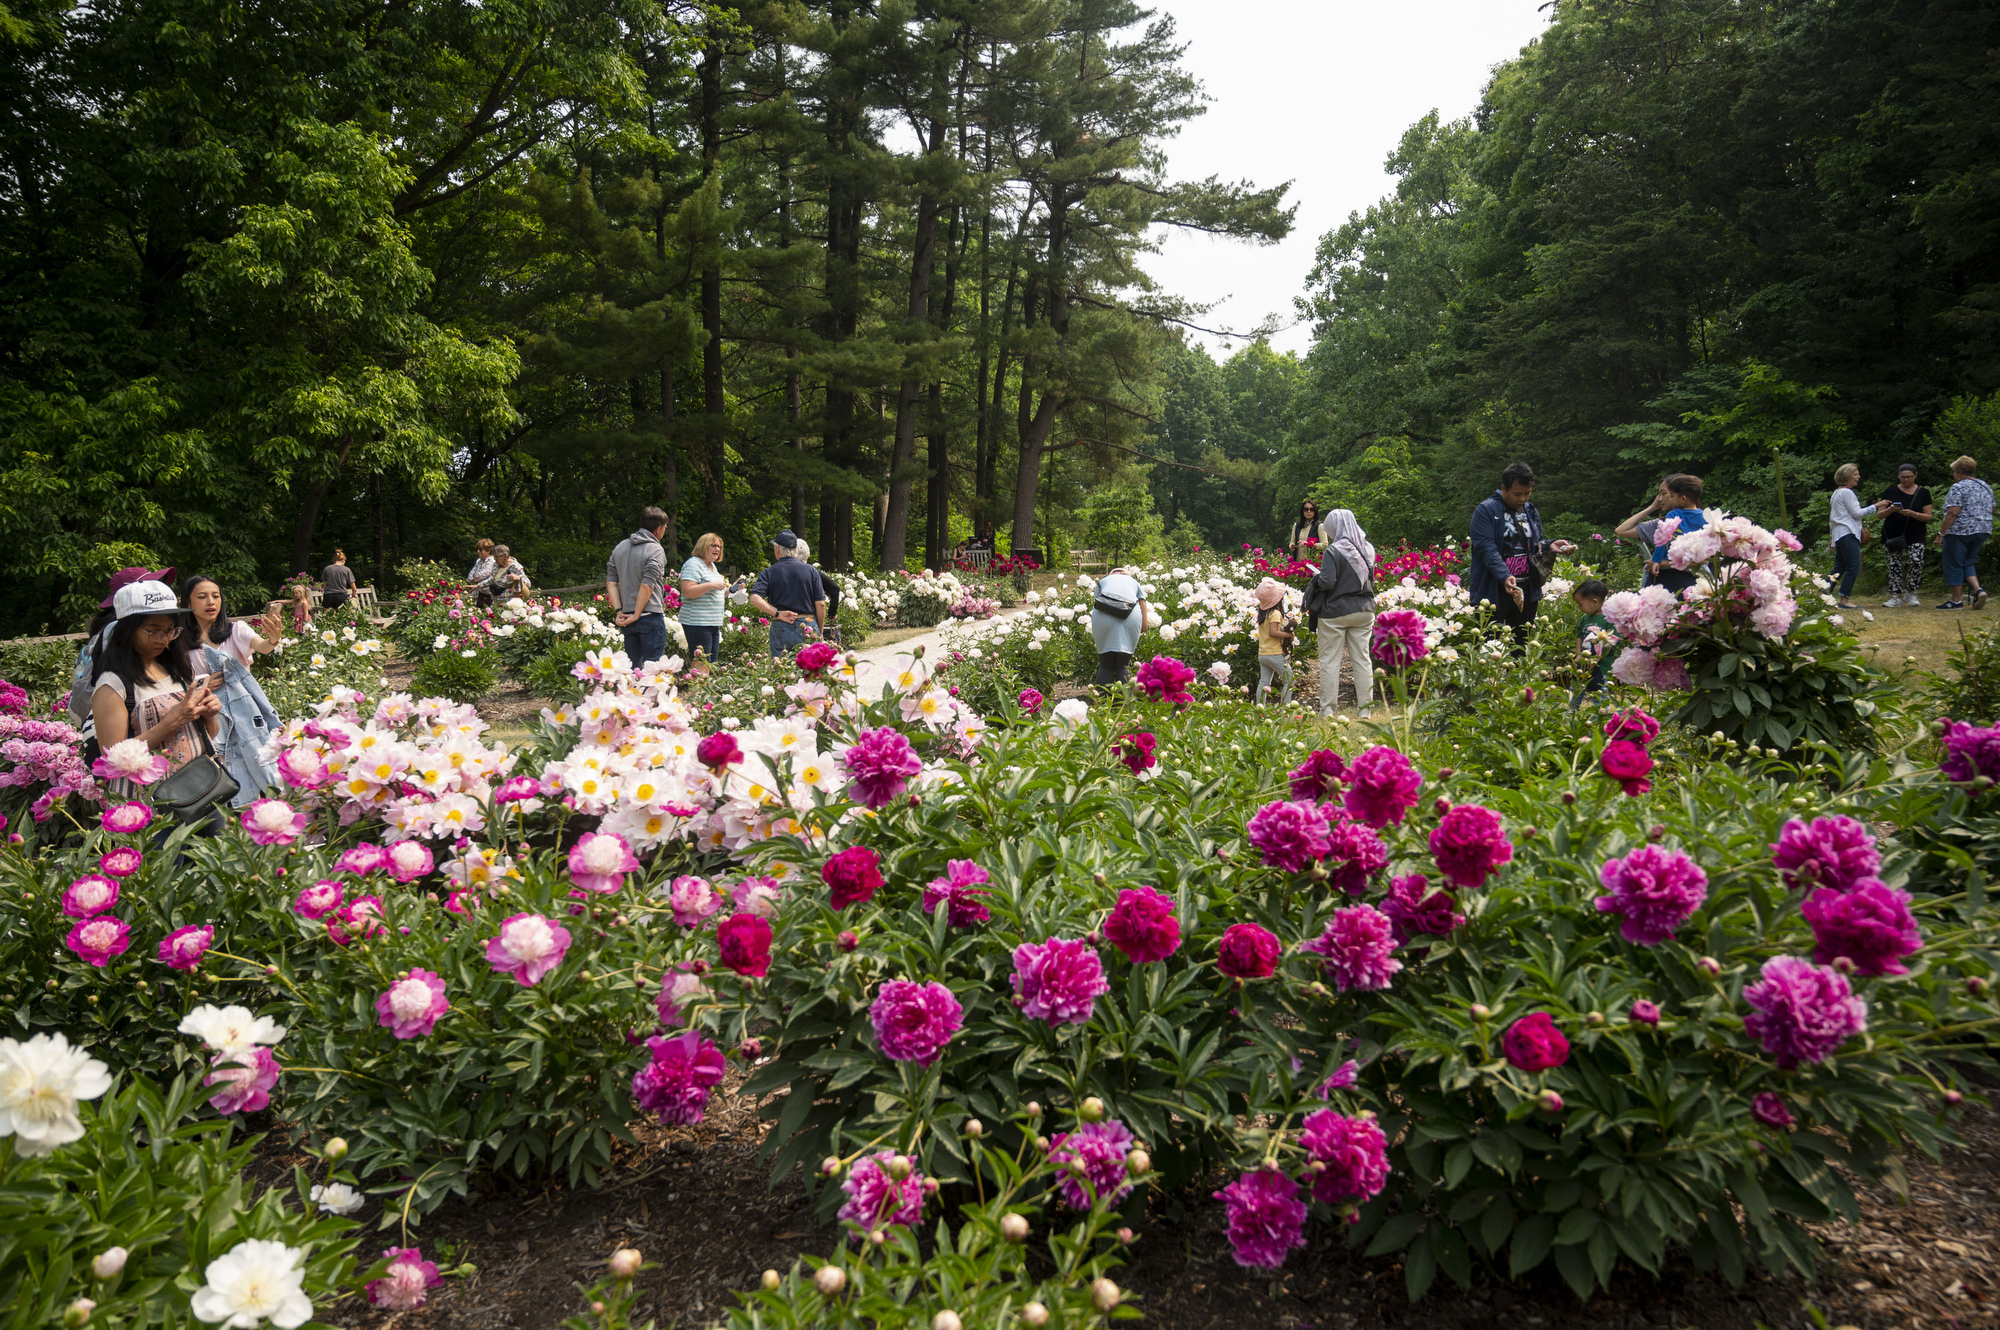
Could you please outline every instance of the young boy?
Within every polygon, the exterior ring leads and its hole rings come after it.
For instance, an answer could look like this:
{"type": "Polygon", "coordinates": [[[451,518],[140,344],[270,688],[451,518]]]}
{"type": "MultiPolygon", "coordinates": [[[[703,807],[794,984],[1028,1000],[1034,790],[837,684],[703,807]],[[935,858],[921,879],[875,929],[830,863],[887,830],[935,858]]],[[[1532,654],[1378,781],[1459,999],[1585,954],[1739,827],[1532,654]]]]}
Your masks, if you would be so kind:
{"type": "Polygon", "coordinates": [[[1584,691],[1591,692],[1602,691],[1605,685],[1607,663],[1603,654],[1609,645],[1617,640],[1615,629],[1601,611],[1608,594],[1607,583],[1591,578],[1575,586],[1571,592],[1572,598],[1581,615],[1576,631],[1578,656],[1595,658],[1597,662],[1594,672],[1584,691]]]}

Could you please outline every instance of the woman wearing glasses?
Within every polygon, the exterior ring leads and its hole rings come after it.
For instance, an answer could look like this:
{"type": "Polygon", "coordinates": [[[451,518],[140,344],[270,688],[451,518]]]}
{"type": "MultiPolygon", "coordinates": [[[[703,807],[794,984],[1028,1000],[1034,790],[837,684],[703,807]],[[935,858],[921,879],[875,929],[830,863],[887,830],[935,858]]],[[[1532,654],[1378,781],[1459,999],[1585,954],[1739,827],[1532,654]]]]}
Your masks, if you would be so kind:
{"type": "Polygon", "coordinates": [[[219,729],[220,702],[208,686],[206,674],[196,675],[188,655],[194,640],[190,615],[180,607],[172,589],[160,582],[139,581],[118,589],[114,599],[115,619],[93,661],[92,713],[99,749],[106,751],[128,738],[139,737],[176,769],[204,751],[201,731],[212,741],[219,729]]]}

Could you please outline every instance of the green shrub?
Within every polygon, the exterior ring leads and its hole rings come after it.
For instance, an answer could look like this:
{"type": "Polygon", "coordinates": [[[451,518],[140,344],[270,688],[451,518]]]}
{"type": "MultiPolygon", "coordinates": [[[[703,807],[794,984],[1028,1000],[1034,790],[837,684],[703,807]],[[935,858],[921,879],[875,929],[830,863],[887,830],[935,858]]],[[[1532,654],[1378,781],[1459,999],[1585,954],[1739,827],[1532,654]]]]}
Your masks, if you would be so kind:
{"type": "Polygon", "coordinates": [[[553,642],[516,672],[516,676],[535,696],[574,703],[584,695],[586,685],[571,672],[596,646],[578,637],[553,642]]]}
{"type": "Polygon", "coordinates": [[[1928,675],[1930,702],[1936,715],[1989,726],[2000,717],[2000,629],[1987,628],[1969,635],[1959,624],[1959,645],[1948,654],[1946,672],[1928,675]]]}
{"type": "Polygon", "coordinates": [[[39,718],[49,714],[52,706],[69,695],[72,672],[84,643],[74,640],[0,643],[0,677],[24,689],[29,696],[29,715],[39,718]]]}
{"type": "Polygon", "coordinates": [[[449,650],[435,652],[424,658],[415,671],[411,685],[419,695],[447,697],[459,702],[474,702],[490,694],[498,684],[497,663],[492,651],[473,648],[460,651],[449,650]]]}

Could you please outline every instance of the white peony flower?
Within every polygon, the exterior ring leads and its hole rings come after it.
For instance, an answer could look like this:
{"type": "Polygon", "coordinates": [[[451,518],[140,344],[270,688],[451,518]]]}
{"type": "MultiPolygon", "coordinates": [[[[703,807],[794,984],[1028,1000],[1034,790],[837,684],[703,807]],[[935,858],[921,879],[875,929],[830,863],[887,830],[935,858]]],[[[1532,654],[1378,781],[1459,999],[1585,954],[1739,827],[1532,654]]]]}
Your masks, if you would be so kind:
{"type": "Polygon", "coordinates": [[[449,645],[449,639],[447,635],[440,633],[434,637],[432,645],[433,650],[443,650],[449,645]]]}
{"type": "Polygon", "coordinates": [[[274,1240],[248,1240],[206,1266],[206,1285],[192,1294],[191,1310],[202,1322],[222,1322],[226,1330],[252,1330],[266,1319],[282,1330],[299,1326],[312,1317],[313,1306],[303,1290],[305,1253],[274,1240]]]}
{"type": "Polygon", "coordinates": [[[22,1043],[10,1038],[0,1040],[0,1137],[15,1136],[17,1153],[25,1157],[46,1155],[85,1135],[77,1110],[78,1101],[97,1098],[108,1090],[112,1083],[105,1064],[70,1046],[64,1033],[39,1034],[22,1043]]]}
{"type": "Polygon", "coordinates": [[[316,1185],[312,1187],[310,1197],[321,1209],[339,1215],[350,1215],[359,1211],[364,1203],[364,1197],[356,1188],[344,1183],[333,1183],[322,1186],[316,1185]]]}
{"type": "Polygon", "coordinates": [[[1080,725],[1088,715],[1088,704],[1080,698],[1069,698],[1056,704],[1052,713],[1054,719],[1072,727],[1080,725]]]}
{"type": "Polygon", "coordinates": [[[216,1052],[227,1055],[248,1054],[258,1045],[274,1045],[283,1039],[286,1029],[269,1018],[258,1016],[241,1006],[232,1005],[224,1008],[203,1004],[190,1011],[177,1026],[178,1032],[199,1038],[216,1052]]]}

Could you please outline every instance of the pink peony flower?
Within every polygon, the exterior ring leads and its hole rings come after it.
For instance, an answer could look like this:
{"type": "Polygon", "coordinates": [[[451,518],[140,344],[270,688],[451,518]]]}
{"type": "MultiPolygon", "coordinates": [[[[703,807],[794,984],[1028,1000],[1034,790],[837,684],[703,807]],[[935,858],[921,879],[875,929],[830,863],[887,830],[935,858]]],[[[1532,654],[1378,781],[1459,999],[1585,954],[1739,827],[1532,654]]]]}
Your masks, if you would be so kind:
{"type": "Polygon", "coordinates": [[[414,968],[378,996],[376,1006],[380,1025],[389,1029],[396,1039],[403,1040],[429,1035],[440,1018],[449,1010],[450,1004],[445,995],[446,985],[439,974],[420,968],[414,968]]]}
{"type": "Polygon", "coordinates": [[[1570,1048],[1568,1041],[1548,1013],[1537,1011],[1516,1021],[1502,1036],[1502,1052],[1510,1064],[1521,1070],[1536,1073],[1563,1065],[1568,1059],[1570,1048]]]}
{"type": "Polygon", "coordinates": [[[1191,705],[1193,698],[1187,687],[1197,678],[1195,671],[1177,659],[1166,656],[1156,656],[1138,667],[1134,674],[1134,686],[1155,700],[1169,702],[1179,709],[1191,705]]]}
{"type": "Polygon", "coordinates": [[[1455,911],[1456,900],[1447,890],[1429,891],[1427,877],[1420,873],[1392,879],[1381,910],[1390,919],[1396,943],[1401,944],[1420,934],[1445,936],[1465,923],[1465,917],[1455,911]]]}
{"type": "Polygon", "coordinates": [[[1245,1268],[1281,1268],[1290,1250],[1307,1246],[1303,1228],[1308,1214],[1306,1204],[1299,1199],[1297,1183],[1273,1165],[1246,1172],[1212,1196],[1224,1202],[1228,1235],[1236,1263],[1245,1268]]]}
{"type": "Polygon", "coordinates": [[[88,919],[116,906],[120,896],[120,885],[117,880],[98,874],[90,874],[75,879],[64,891],[61,900],[62,913],[72,918],[88,919]]]}
{"type": "Polygon", "coordinates": [[[1947,755],[1940,765],[1939,771],[1946,779],[1956,782],[1970,782],[1981,776],[2000,781],[2000,727],[1986,728],[1977,727],[1961,722],[1951,722],[1942,738],[1947,755]]]}
{"type": "Polygon", "coordinates": [[[1034,688],[1026,688],[1021,690],[1017,697],[1017,705],[1023,713],[1030,715],[1036,714],[1044,704],[1045,698],[1043,694],[1034,688]]]}
{"type": "Polygon", "coordinates": [[[144,865],[144,856],[138,849],[130,846],[119,846],[100,856],[99,867],[102,872],[114,878],[123,878],[136,874],[144,865]]]}
{"type": "Polygon", "coordinates": [[[537,778],[530,776],[516,776],[505,781],[494,791],[493,800],[495,806],[538,799],[542,795],[541,783],[537,778]]]}
{"type": "Polygon", "coordinates": [[[1328,798],[1347,776],[1348,768],[1343,758],[1333,750],[1322,749],[1313,751],[1302,764],[1288,773],[1292,797],[1296,801],[1318,801],[1328,798]]]}
{"type": "Polygon", "coordinates": [[[300,891],[295,899],[293,908],[298,915],[309,920],[318,921],[340,906],[343,900],[343,885],[336,879],[323,879],[300,891]]]}
{"type": "Polygon", "coordinates": [[[154,754],[143,739],[129,738],[113,745],[92,762],[91,773],[100,780],[108,782],[126,781],[141,786],[152,784],[166,775],[171,765],[166,757],[154,754]]]}
{"type": "Polygon", "coordinates": [[[1352,1060],[1344,1062],[1315,1089],[1315,1096],[1323,1101],[1329,1100],[1332,1091],[1352,1087],[1358,1078],[1359,1064],[1352,1060]]]}
{"type": "Polygon", "coordinates": [[[1095,998],[1109,991],[1099,954],[1085,942],[1051,937],[1044,944],[1024,943],[1015,948],[1013,986],[1020,1010],[1027,1018],[1045,1020],[1049,1025],[1087,1023],[1093,1011],[1095,998]]]}
{"type": "Polygon", "coordinates": [[[744,754],[735,736],[727,731],[717,731],[701,738],[696,749],[697,760],[703,765],[715,771],[742,761],[744,754]]]}
{"type": "Polygon", "coordinates": [[[1833,969],[1816,967],[1801,957],[1778,956],[1763,963],[1760,982],[1745,986],[1742,999],[1754,1010],[1744,1018],[1744,1031],[1757,1040],[1781,1069],[1790,1070],[1802,1063],[1819,1063],[1866,1028],[1867,1003],[1853,994],[1845,978],[1833,969]]]}
{"type": "Polygon", "coordinates": [[[766,976],[770,965],[773,930],[768,921],[753,914],[737,912],[719,926],[717,932],[722,962],[738,974],[753,978],[766,976]]]}
{"type": "Polygon", "coordinates": [[[1663,944],[1694,915],[1706,898],[1706,875],[1687,853],[1647,843],[1632,850],[1621,859],[1608,859],[1600,868],[1600,880],[1609,894],[1596,898],[1594,907],[1600,912],[1622,916],[1621,934],[1628,942],[1649,946],[1663,944]]]}
{"type": "Polygon", "coordinates": [[[616,892],[623,886],[624,874],[638,870],[640,866],[624,838],[614,833],[585,832],[568,854],[568,866],[572,883],[583,890],[603,894],[616,892]]]}
{"type": "Polygon", "coordinates": [[[1477,805],[1465,804],[1450,808],[1429,835],[1429,847],[1446,881],[1452,888],[1473,889],[1483,887],[1489,877],[1513,858],[1514,848],[1505,836],[1501,818],[1491,810],[1477,805]]]}
{"type": "Polygon", "coordinates": [[[1249,844],[1260,852],[1264,864],[1288,872],[1299,872],[1328,852],[1330,845],[1327,818],[1314,803],[1307,801],[1274,801],[1261,807],[1246,826],[1246,836],[1249,844]]]}
{"type": "Polygon", "coordinates": [[[1795,1118],[1782,1098],[1771,1092],[1761,1092],[1753,1097],[1751,1108],[1753,1117],[1761,1124],[1779,1130],[1788,1130],[1795,1124],[1795,1118]]]}
{"type": "Polygon", "coordinates": [[[1629,687],[1654,688],[1659,659],[1654,651],[1645,647],[1633,645],[1625,647],[1613,660],[1610,674],[1617,681],[1629,687]]]}
{"type": "Polygon", "coordinates": [[[674,877],[669,893],[669,903],[675,923],[685,928],[696,928],[720,909],[720,895],[712,885],[703,878],[687,875],[674,877]]]}
{"type": "Polygon", "coordinates": [[[924,1175],[914,1168],[900,1181],[894,1178],[887,1167],[896,1157],[893,1151],[884,1149],[858,1159],[848,1171],[840,1187],[850,1199],[839,1208],[838,1219],[855,1225],[860,1234],[891,1225],[913,1226],[921,1220],[924,1206],[924,1175]]]}
{"type": "Polygon", "coordinates": [[[520,986],[533,987],[561,963],[571,942],[571,934],[564,928],[539,914],[519,913],[504,921],[497,936],[487,941],[486,956],[494,972],[512,975],[520,986]]]}
{"type": "Polygon", "coordinates": [[[1218,943],[1218,968],[1224,975],[1243,980],[1265,978],[1274,974],[1282,952],[1281,942],[1274,934],[1254,923],[1236,923],[1225,929],[1218,943]]]}
{"type": "Polygon", "coordinates": [[[1349,1117],[1327,1108],[1310,1113],[1303,1121],[1299,1140],[1315,1162],[1325,1165],[1324,1171],[1314,1173],[1312,1186],[1315,1198],[1329,1205],[1365,1201],[1379,1194],[1385,1188],[1390,1172],[1386,1138],[1373,1117],[1349,1117]]]}
{"type": "Polygon", "coordinates": [[[1633,1002],[1630,1009],[1630,1020],[1634,1023],[1657,1027],[1662,1016],[1657,1005],[1649,1000],[1640,999],[1633,1002]]]}
{"type": "Polygon", "coordinates": [[[1661,655],[1655,664],[1652,685],[1657,691],[1686,691],[1692,689],[1692,682],[1684,661],[1681,657],[1661,655]]]}
{"type": "Polygon", "coordinates": [[[1121,890],[1117,903],[1104,924],[1104,936],[1132,962],[1142,964],[1163,960],[1180,946],[1181,931],[1172,900],[1150,886],[1121,890]]]}
{"type": "Polygon", "coordinates": [[[840,651],[831,644],[822,641],[810,643],[800,648],[795,658],[795,664],[806,677],[816,677],[839,659],[840,651]]]}
{"type": "Polygon", "coordinates": [[[1380,668],[1393,671],[1402,669],[1430,655],[1426,635],[1427,625],[1422,615],[1413,610],[1393,609],[1376,614],[1370,651],[1374,662],[1380,668]]]}
{"type": "Polygon", "coordinates": [[[308,791],[322,788],[334,782],[334,775],[321,752],[312,746],[285,747],[278,754],[276,765],[282,782],[289,787],[308,791]]]}
{"type": "Polygon", "coordinates": [[[1127,1169],[1127,1156],[1135,1144],[1133,1135],[1118,1118],[1080,1125],[1075,1131],[1056,1136],[1049,1146],[1047,1158],[1059,1168],[1057,1188],[1066,1204],[1073,1210],[1088,1211],[1094,1202],[1108,1209],[1118,1204],[1132,1188],[1127,1169]],[[1080,1174],[1074,1165],[1083,1165],[1080,1174]]]}
{"type": "Polygon", "coordinates": [[[336,870],[362,876],[387,869],[391,863],[388,851],[378,845],[364,842],[345,851],[336,863],[336,870]]]}
{"type": "Polygon", "coordinates": [[[1648,777],[1656,764],[1649,752],[1640,744],[1621,739],[1607,742],[1600,756],[1600,764],[1606,775],[1619,782],[1625,795],[1635,797],[1648,792],[1652,787],[1648,777]]]}
{"type": "Polygon", "coordinates": [[[922,904],[925,913],[934,913],[941,903],[947,908],[950,927],[967,928],[989,921],[990,910],[979,898],[990,893],[980,885],[991,880],[985,870],[971,860],[949,860],[947,866],[947,875],[930,881],[924,890],[922,904]]]}
{"type": "Polygon", "coordinates": [[[654,1036],[645,1041],[652,1060],[635,1075],[632,1087],[635,1103],[644,1112],[657,1113],[666,1125],[695,1125],[701,1121],[714,1088],[724,1079],[727,1060],[714,1042],[692,1029],[667,1037],[654,1036]]]}
{"type": "Polygon", "coordinates": [[[1814,960],[1830,965],[1844,956],[1859,974],[1871,977],[1908,973],[1902,959],[1920,950],[1924,942],[1909,909],[1910,895],[1869,877],[1846,891],[1825,887],[1815,891],[1803,902],[1802,913],[1815,932],[1814,960]]]}
{"type": "Polygon", "coordinates": [[[345,946],[353,935],[365,938],[377,936],[385,930],[380,921],[382,902],[378,896],[366,895],[342,906],[326,920],[328,935],[337,945],[345,946]]]}
{"type": "Polygon", "coordinates": [[[309,817],[283,800],[266,798],[252,803],[240,813],[240,823],[258,845],[290,845],[302,835],[310,824],[309,817]]]}
{"type": "Polygon", "coordinates": [[[101,968],[129,949],[129,925],[121,919],[102,915],[82,920],[73,927],[65,938],[65,945],[81,959],[94,967],[101,968]]]}
{"type": "Polygon", "coordinates": [[[426,1303],[429,1290],[442,1285],[443,1279],[435,1263],[424,1259],[420,1248],[390,1248],[382,1256],[390,1262],[382,1277],[366,1284],[366,1295],[369,1303],[394,1311],[413,1311],[426,1303]]]}
{"type": "Polygon", "coordinates": [[[1404,967],[1391,956],[1396,944],[1391,919],[1373,906],[1361,904],[1333,910],[1321,936],[1303,944],[1302,949],[1322,956],[1322,968],[1340,991],[1377,991],[1388,988],[1394,975],[1404,967]]]}
{"type": "Polygon", "coordinates": [[[890,1060],[912,1062],[925,1066],[933,1064],[963,1023],[962,1007],[948,987],[938,981],[921,984],[906,980],[892,980],[882,983],[869,1012],[879,1051],[890,1060]]]}
{"type": "Polygon", "coordinates": [[[1118,759],[1132,775],[1137,776],[1159,765],[1155,754],[1157,743],[1156,737],[1151,732],[1131,732],[1121,736],[1115,743],[1115,751],[1118,759]]]}
{"type": "Polygon", "coordinates": [[[1372,876],[1387,866],[1389,857],[1387,848],[1371,828],[1350,818],[1345,811],[1328,804],[1321,810],[1328,823],[1327,834],[1328,846],[1323,856],[1333,887],[1350,895],[1362,894],[1372,876]]]}
{"type": "Polygon", "coordinates": [[[266,1108],[282,1068],[268,1048],[256,1046],[239,1052],[218,1054],[213,1065],[216,1069],[203,1080],[205,1086],[221,1086],[208,1102],[220,1113],[256,1112],[266,1108]]]}
{"type": "Polygon", "coordinates": [[[1625,740],[1646,746],[1658,735],[1660,728],[1659,721],[1639,707],[1633,707],[1615,714],[1604,723],[1603,731],[1609,741],[1625,740]]]}
{"type": "Polygon", "coordinates": [[[161,962],[176,970],[189,971],[197,967],[212,944],[215,930],[211,925],[188,925],[175,930],[167,935],[159,945],[157,955],[161,962]]]}
{"type": "Polygon", "coordinates": [[[842,756],[842,763],[850,777],[852,787],[862,803],[873,809],[880,809],[904,792],[910,779],[922,771],[922,764],[906,737],[892,727],[885,726],[862,732],[842,756]]]}
{"type": "Polygon", "coordinates": [[[688,1012],[693,1004],[709,996],[709,991],[701,981],[701,973],[691,963],[681,962],[674,965],[663,974],[660,988],[655,998],[656,1012],[662,1025],[672,1028],[689,1023],[688,1012]]]}
{"type": "Polygon", "coordinates": [[[386,868],[392,878],[398,882],[407,884],[428,875],[433,869],[435,861],[431,850],[420,842],[405,840],[386,847],[386,868]]]}
{"type": "Polygon", "coordinates": [[[866,904],[884,884],[877,852],[865,846],[852,846],[830,857],[822,867],[821,876],[830,891],[830,904],[836,911],[854,904],[866,904]]]}
{"type": "Polygon", "coordinates": [[[1349,786],[1343,796],[1343,805],[1348,813],[1378,830],[1392,824],[1400,824],[1417,801],[1423,780],[1407,757],[1391,747],[1377,746],[1366,751],[1355,760],[1349,772],[1349,786]]]}
{"type": "Polygon", "coordinates": [[[132,801],[108,807],[100,816],[101,825],[104,830],[113,834],[130,835],[143,831],[152,823],[154,816],[153,808],[142,802],[132,801]]]}
{"type": "Polygon", "coordinates": [[[1781,830],[1779,841],[1771,846],[1773,863],[1790,889],[1805,891],[1821,886],[1844,892],[1877,876],[1883,864],[1873,836],[1861,822],[1844,816],[1814,819],[1809,825],[1797,819],[1789,820],[1781,830]]]}

